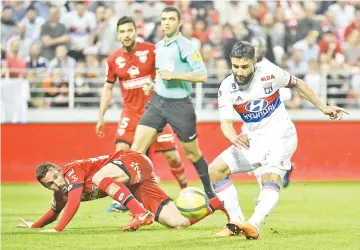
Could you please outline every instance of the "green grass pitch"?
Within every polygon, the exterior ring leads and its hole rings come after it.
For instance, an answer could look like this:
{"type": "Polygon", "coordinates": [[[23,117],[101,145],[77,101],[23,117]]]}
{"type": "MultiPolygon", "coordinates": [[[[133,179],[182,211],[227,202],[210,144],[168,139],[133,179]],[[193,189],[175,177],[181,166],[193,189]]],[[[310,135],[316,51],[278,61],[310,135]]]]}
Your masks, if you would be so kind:
{"type": "MultiPolygon", "coordinates": [[[[136,232],[123,233],[120,229],[128,223],[130,218],[126,213],[117,213],[105,214],[104,211],[110,202],[110,198],[82,203],[78,212],[62,233],[56,234],[45,234],[36,229],[23,229],[15,227],[20,217],[33,221],[37,219],[50,207],[51,197],[51,192],[38,185],[33,184],[25,185],[2,185],[2,197],[1,202],[2,214],[2,224],[1,239],[2,249],[34,250],[63,249],[109,249],[113,250],[128,249],[179,249],[183,250],[190,249],[228,249],[286,249],[293,250],[302,249],[331,250],[360,249],[360,183],[292,183],[288,188],[281,191],[280,200],[277,206],[261,228],[259,241],[248,241],[241,237],[213,238],[214,234],[224,226],[226,218],[221,212],[217,212],[194,226],[183,230],[175,229],[168,229],[156,223],[148,227],[141,228],[136,232]]],[[[252,214],[258,189],[256,183],[236,183],[243,212],[247,218],[252,214]]],[[[162,183],[161,185],[171,197],[175,197],[179,190],[175,183],[162,183]]],[[[192,183],[192,186],[200,187],[199,183],[192,183]]]]}

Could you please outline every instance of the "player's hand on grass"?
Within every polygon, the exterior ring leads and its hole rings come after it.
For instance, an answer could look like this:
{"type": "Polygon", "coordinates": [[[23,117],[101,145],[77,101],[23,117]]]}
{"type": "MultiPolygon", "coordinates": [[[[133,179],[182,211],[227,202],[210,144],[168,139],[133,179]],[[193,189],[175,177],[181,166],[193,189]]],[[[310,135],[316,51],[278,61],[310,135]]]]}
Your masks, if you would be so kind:
{"type": "Polygon", "coordinates": [[[153,90],[154,86],[154,82],[150,81],[147,83],[145,83],[142,89],[144,91],[145,95],[150,95],[153,90]]]}
{"type": "Polygon", "coordinates": [[[104,126],[104,119],[102,118],[100,118],[97,123],[96,126],[96,134],[100,137],[104,136],[103,130],[104,126]]]}
{"type": "Polygon", "coordinates": [[[238,135],[237,136],[237,137],[232,140],[232,142],[236,147],[240,148],[242,147],[246,149],[249,149],[250,145],[250,142],[247,134],[243,133],[242,133],[238,135]]]}
{"type": "Polygon", "coordinates": [[[157,71],[159,75],[160,75],[163,80],[169,80],[173,79],[174,72],[170,72],[170,71],[163,69],[161,69],[157,71]]]}
{"type": "Polygon", "coordinates": [[[349,112],[342,108],[335,106],[327,106],[321,111],[326,115],[328,115],[331,120],[341,120],[344,113],[349,115],[349,112]]]}
{"type": "Polygon", "coordinates": [[[40,232],[47,233],[57,233],[59,232],[54,229],[45,229],[40,232]]]}
{"type": "Polygon", "coordinates": [[[33,222],[30,222],[25,220],[21,218],[19,218],[20,222],[20,223],[16,225],[16,227],[25,228],[32,228],[33,222]]]}

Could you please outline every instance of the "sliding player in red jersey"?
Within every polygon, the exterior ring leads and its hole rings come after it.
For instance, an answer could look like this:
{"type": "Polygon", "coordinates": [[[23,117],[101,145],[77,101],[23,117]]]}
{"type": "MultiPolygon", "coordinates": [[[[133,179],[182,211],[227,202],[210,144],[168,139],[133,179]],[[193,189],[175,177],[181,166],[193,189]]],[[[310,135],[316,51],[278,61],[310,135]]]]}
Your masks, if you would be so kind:
{"type": "Polygon", "coordinates": [[[61,211],[64,210],[62,217],[54,229],[47,229],[42,232],[61,232],[71,220],[79,208],[81,201],[88,201],[109,196],[127,207],[131,212],[133,217],[129,224],[121,230],[126,231],[134,231],[140,227],[152,224],[154,220],[169,228],[185,228],[197,222],[216,210],[223,209],[222,205],[218,198],[214,198],[209,201],[208,213],[200,219],[188,219],[182,216],[176,207],[174,203],[158,185],[154,178],[152,162],[146,155],[128,150],[130,151],[121,151],[111,154],[83,160],[78,160],[62,166],[51,163],[41,163],[36,170],[36,177],[41,184],[48,189],[54,191],[51,209],[47,212],[37,221],[33,223],[22,219],[18,227],[33,228],[41,228],[57,220],[61,211]]]}
{"type": "MultiPolygon", "coordinates": [[[[103,136],[104,116],[111,99],[113,86],[117,79],[119,80],[121,92],[123,99],[123,108],[116,136],[116,151],[121,150],[128,150],[132,145],[136,128],[146,108],[146,105],[151,97],[150,92],[147,96],[143,90],[144,86],[152,82],[156,75],[155,66],[155,45],[148,43],[140,42],[136,42],[137,33],[134,20],[129,17],[125,16],[120,18],[117,24],[117,38],[122,42],[123,47],[114,51],[108,58],[106,73],[107,79],[102,92],[100,106],[100,113],[98,122],[96,126],[96,132],[98,136],[103,136]]],[[[158,134],[152,146],[152,152],[162,152],[171,166],[171,171],[179,184],[181,189],[187,187],[187,181],[184,172],[184,168],[179,156],[174,139],[174,133],[169,124],[162,132],[158,134]]]]}

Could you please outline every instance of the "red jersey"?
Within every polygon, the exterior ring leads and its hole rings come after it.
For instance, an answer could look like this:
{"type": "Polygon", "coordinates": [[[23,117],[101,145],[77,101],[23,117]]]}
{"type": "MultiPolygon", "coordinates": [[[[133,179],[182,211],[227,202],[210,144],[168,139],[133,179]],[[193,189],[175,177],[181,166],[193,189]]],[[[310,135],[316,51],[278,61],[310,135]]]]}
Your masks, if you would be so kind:
{"type": "Polygon", "coordinates": [[[142,88],[144,84],[155,79],[156,72],[155,67],[155,45],[149,43],[137,42],[134,51],[128,52],[123,48],[121,48],[112,53],[108,58],[106,73],[108,83],[115,83],[116,79],[119,78],[121,92],[123,97],[123,109],[128,109],[136,111],[140,115],[144,112],[146,103],[150,100],[150,96],[146,96],[143,91],[142,88]]]}
{"type": "MultiPolygon", "coordinates": [[[[95,158],[91,158],[83,160],[78,160],[65,165],[61,166],[62,172],[68,185],[68,193],[74,189],[80,187],[84,187],[81,198],[81,201],[87,201],[105,197],[107,194],[99,190],[96,185],[93,184],[92,179],[95,173],[108,163],[117,159],[122,155],[128,153],[128,151],[119,151],[112,154],[100,156],[95,158]]],[[[54,192],[52,207],[55,211],[61,211],[65,205],[67,198],[67,194],[63,194],[62,192],[54,192]]]]}

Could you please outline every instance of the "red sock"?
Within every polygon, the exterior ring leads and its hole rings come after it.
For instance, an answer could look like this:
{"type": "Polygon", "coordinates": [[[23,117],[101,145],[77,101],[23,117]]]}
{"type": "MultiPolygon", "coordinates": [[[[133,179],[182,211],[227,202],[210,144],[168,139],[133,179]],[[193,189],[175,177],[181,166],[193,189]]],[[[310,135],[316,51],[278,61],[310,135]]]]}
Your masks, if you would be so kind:
{"type": "Polygon", "coordinates": [[[98,186],[99,190],[100,190],[107,193],[110,197],[119,202],[128,208],[132,213],[132,214],[136,214],[145,213],[146,211],[144,208],[137,200],[132,194],[128,188],[123,183],[115,181],[111,178],[107,177],[103,179],[102,179],[98,186]]]}
{"type": "Polygon", "coordinates": [[[209,206],[206,214],[202,217],[198,219],[189,219],[190,225],[192,225],[203,219],[209,215],[217,210],[221,210],[223,209],[223,205],[220,200],[216,197],[209,200],[209,206]]]}
{"type": "Polygon", "coordinates": [[[210,209],[212,208],[208,208],[207,211],[207,213],[203,216],[201,218],[195,219],[189,219],[190,225],[192,225],[198,222],[206,217],[210,214],[214,212],[210,209]]]}
{"type": "Polygon", "coordinates": [[[186,188],[187,186],[187,180],[184,171],[183,163],[181,162],[179,162],[179,163],[175,165],[171,165],[170,170],[171,168],[171,172],[176,179],[179,184],[181,189],[186,188]]]}
{"type": "Polygon", "coordinates": [[[209,204],[210,208],[214,211],[219,210],[223,210],[224,208],[222,202],[217,198],[219,197],[215,197],[209,200],[209,204]]]}

